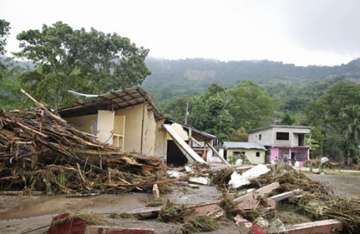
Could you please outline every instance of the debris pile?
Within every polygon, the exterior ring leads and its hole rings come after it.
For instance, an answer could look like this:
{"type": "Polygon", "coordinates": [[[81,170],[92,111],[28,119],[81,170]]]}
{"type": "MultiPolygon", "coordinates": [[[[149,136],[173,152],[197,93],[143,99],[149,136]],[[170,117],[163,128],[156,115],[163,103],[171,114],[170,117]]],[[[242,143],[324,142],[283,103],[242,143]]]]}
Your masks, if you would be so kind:
{"type": "Polygon", "coordinates": [[[241,174],[232,168],[233,172],[228,168],[223,169],[214,174],[212,181],[217,183],[223,182],[223,188],[224,194],[221,205],[226,212],[228,217],[232,218],[245,230],[249,231],[255,228],[261,228],[268,233],[281,233],[283,229],[287,231],[294,230],[304,230],[314,233],[318,230],[346,230],[350,233],[356,230],[360,230],[360,199],[347,199],[333,195],[326,187],[317,182],[313,181],[300,172],[285,164],[272,165],[270,172],[261,169],[262,165],[256,166],[241,174]],[[304,215],[314,222],[309,222],[301,224],[291,224],[285,219],[280,221],[278,213],[278,207],[286,203],[290,207],[295,207],[299,215],[304,215]],[[248,182],[244,183],[244,178],[248,178],[248,182]],[[255,171],[254,176],[248,175],[255,171]],[[275,223],[279,227],[273,227],[275,223]],[[260,171],[264,172],[255,174],[260,171]]]}
{"type": "Polygon", "coordinates": [[[29,190],[44,191],[48,193],[90,193],[97,192],[115,193],[123,191],[151,189],[154,183],[160,184],[168,182],[161,179],[164,168],[162,163],[159,159],[130,154],[121,154],[116,148],[100,143],[92,136],[76,129],[68,124],[59,116],[49,110],[42,104],[32,99],[38,107],[34,110],[24,111],[0,112],[0,190],[29,190]]]}

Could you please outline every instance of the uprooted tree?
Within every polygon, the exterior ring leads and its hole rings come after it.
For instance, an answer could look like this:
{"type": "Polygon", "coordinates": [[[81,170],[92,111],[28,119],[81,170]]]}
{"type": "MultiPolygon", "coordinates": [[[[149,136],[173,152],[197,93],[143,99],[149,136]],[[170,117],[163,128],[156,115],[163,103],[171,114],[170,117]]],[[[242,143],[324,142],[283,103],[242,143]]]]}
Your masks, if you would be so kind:
{"type": "Polygon", "coordinates": [[[127,38],[120,36],[115,33],[111,34],[107,34],[93,29],[87,32],[84,28],[78,29],[74,29],[68,25],[62,22],[57,22],[50,26],[44,24],[41,30],[32,30],[24,31],[17,35],[17,38],[20,42],[21,51],[15,54],[19,57],[21,57],[31,60],[36,66],[34,70],[25,73],[20,77],[24,87],[31,91],[36,97],[52,106],[57,107],[68,104],[72,102],[72,97],[68,95],[67,90],[73,90],[96,93],[109,91],[111,89],[118,89],[140,84],[150,73],[144,62],[149,50],[138,47],[127,38]]]}

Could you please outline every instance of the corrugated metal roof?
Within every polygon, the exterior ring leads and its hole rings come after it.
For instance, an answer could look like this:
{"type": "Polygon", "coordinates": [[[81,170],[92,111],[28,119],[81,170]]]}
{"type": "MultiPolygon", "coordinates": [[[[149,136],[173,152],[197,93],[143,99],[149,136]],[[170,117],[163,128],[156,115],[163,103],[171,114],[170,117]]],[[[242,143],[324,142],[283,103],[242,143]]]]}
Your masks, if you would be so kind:
{"type": "Polygon", "coordinates": [[[244,142],[232,142],[228,141],[223,143],[223,147],[228,149],[229,148],[236,148],[251,149],[266,150],[266,148],[262,145],[256,143],[244,142]]]}
{"type": "Polygon", "coordinates": [[[149,108],[153,111],[156,118],[159,119],[163,118],[163,116],[157,109],[150,95],[144,90],[140,87],[133,87],[120,90],[114,91],[99,95],[84,102],[70,107],[64,108],[58,111],[62,117],[70,117],[83,115],[94,114],[99,110],[118,110],[130,106],[140,104],[145,102],[149,104],[149,108]]]}

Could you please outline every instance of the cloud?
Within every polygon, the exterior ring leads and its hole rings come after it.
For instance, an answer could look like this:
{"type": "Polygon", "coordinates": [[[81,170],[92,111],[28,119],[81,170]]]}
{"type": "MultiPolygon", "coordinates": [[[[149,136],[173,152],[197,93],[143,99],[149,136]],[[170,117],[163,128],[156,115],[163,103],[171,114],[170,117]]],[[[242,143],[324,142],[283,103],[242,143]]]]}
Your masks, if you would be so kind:
{"type": "Polygon", "coordinates": [[[360,19],[360,1],[356,0],[295,0],[291,0],[280,6],[282,10],[281,17],[283,24],[283,29],[290,39],[299,46],[308,49],[320,51],[328,51],[343,54],[347,54],[352,55],[359,54],[360,50],[360,29],[359,25],[360,19]]]}

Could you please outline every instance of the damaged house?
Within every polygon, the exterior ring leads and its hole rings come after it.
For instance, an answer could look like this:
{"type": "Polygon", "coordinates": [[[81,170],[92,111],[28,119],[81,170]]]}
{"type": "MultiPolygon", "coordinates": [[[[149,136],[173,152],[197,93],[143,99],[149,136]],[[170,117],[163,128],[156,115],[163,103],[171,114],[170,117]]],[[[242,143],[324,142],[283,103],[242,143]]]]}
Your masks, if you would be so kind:
{"type": "Polygon", "coordinates": [[[212,157],[212,149],[208,147],[216,141],[216,137],[210,134],[200,131],[189,126],[184,126],[167,119],[159,112],[150,96],[146,91],[139,87],[134,87],[103,94],[82,103],[59,110],[59,114],[69,123],[75,127],[92,135],[102,142],[108,144],[112,145],[122,152],[127,153],[135,153],[147,156],[153,156],[158,157],[170,164],[175,166],[184,165],[185,163],[195,161],[200,163],[204,163],[212,157]]]}

